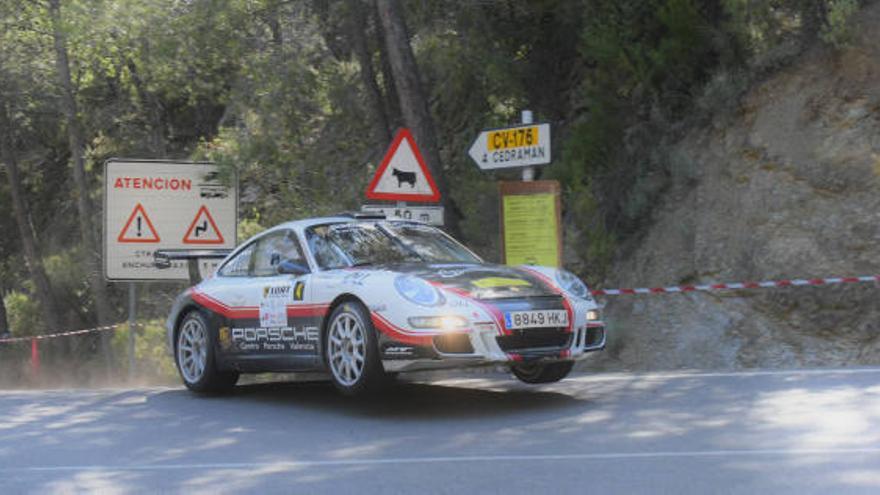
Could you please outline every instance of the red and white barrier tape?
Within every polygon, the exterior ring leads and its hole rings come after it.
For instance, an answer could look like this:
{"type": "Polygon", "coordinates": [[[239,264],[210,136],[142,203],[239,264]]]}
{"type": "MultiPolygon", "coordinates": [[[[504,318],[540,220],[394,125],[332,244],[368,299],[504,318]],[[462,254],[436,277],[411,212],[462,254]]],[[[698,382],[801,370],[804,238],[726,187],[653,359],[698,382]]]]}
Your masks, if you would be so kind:
{"type": "Polygon", "coordinates": [[[702,285],[690,285],[667,287],[645,288],[601,289],[591,291],[593,296],[600,296],[605,295],[609,296],[643,294],[670,293],[681,293],[701,291],[712,291],[769,288],[777,288],[797,286],[816,286],[855,283],[880,282],[880,275],[869,276],[825,278],[781,280],[754,282],[706,284],[702,285]]]}
{"type": "MultiPolygon", "coordinates": [[[[798,279],[754,282],[732,283],[724,283],[665,287],[645,288],[599,289],[590,291],[593,296],[609,296],[666,293],[682,293],[702,291],[716,291],[749,289],[831,285],[853,283],[880,282],[880,275],[867,276],[826,278],[798,279]]],[[[114,330],[127,326],[127,322],[93,328],[49,334],[20,337],[0,338],[0,344],[5,343],[23,342],[35,340],[42,340],[114,330]]],[[[140,322],[134,326],[143,326],[140,322]]]]}
{"type": "MultiPolygon", "coordinates": [[[[109,325],[86,329],[73,331],[69,331],[52,334],[37,335],[18,337],[0,338],[0,344],[6,343],[25,342],[35,340],[44,340],[63,337],[79,335],[114,330],[127,326],[127,323],[119,323],[117,324],[109,325]]],[[[139,326],[142,324],[136,323],[135,326],[139,326]]]]}

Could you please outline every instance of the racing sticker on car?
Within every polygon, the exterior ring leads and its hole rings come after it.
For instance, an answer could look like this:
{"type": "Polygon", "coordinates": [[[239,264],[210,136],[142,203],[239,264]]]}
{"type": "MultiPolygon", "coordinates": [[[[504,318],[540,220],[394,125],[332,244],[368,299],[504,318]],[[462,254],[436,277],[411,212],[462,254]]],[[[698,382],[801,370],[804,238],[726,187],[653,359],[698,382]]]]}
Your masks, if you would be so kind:
{"type": "Polygon", "coordinates": [[[287,303],[291,301],[295,289],[290,285],[280,285],[278,286],[263,286],[262,297],[259,308],[260,312],[260,323],[261,327],[287,327],[287,303]]]}
{"type": "Polygon", "coordinates": [[[304,293],[305,283],[301,281],[297,281],[294,286],[293,293],[293,299],[296,301],[304,301],[304,293]]]}
{"type": "Polygon", "coordinates": [[[522,286],[528,287],[532,285],[530,282],[522,279],[505,277],[486,277],[473,281],[472,285],[476,287],[485,289],[490,288],[504,288],[522,286]]]}
{"type": "Polygon", "coordinates": [[[221,327],[219,330],[219,340],[221,348],[225,351],[230,350],[231,346],[232,346],[232,342],[230,334],[230,327],[221,327]]]}

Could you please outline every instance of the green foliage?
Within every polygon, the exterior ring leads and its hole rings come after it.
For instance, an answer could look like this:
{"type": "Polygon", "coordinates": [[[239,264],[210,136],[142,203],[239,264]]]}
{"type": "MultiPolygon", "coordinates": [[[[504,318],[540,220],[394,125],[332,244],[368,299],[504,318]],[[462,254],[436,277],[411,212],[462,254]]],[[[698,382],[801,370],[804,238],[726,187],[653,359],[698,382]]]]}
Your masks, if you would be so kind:
{"type": "MultiPolygon", "coordinates": [[[[167,339],[164,322],[160,319],[139,322],[144,327],[136,327],[135,354],[139,378],[151,381],[173,381],[177,376],[177,371],[172,357],[168,348],[167,339]]],[[[113,332],[112,345],[115,356],[125,356],[120,360],[120,366],[126,367],[128,362],[128,350],[129,328],[123,328],[113,332]]]]}
{"type": "Polygon", "coordinates": [[[27,294],[19,291],[12,291],[5,296],[4,301],[6,306],[8,319],[11,333],[15,336],[29,336],[42,334],[44,326],[40,313],[39,304],[34,298],[27,294]]]}
{"type": "Polygon", "coordinates": [[[837,48],[845,47],[851,40],[853,35],[851,26],[853,17],[859,10],[859,4],[858,0],[828,0],[828,7],[827,22],[820,35],[821,39],[825,42],[837,48]]]}
{"type": "Polygon", "coordinates": [[[260,213],[255,209],[251,211],[251,216],[247,217],[241,218],[238,224],[238,231],[237,233],[239,241],[243,241],[261,232],[267,228],[260,223],[260,213]]]}
{"type": "Polygon", "coordinates": [[[587,14],[590,19],[582,33],[581,54],[592,62],[593,68],[584,78],[581,88],[584,111],[572,126],[563,148],[562,164],[551,174],[566,185],[567,218],[578,218],[578,226],[568,228],[572,234],[584,237],[580,255],[591,270],[603,273],[609,265],[618,239],[632,234],[649,211],[649,206],[664,188],[662,182],[649,178],[664,168],[663,157],[652,156],[651,150],[659,144],[657,140],[668,121],[682,119],[690,107],[693,96],[723,57],[722,49],[716,41],[717,29],[693,0],[658,0],[646,2],[620,2],[608,0],[592,2],[587,14]]]}

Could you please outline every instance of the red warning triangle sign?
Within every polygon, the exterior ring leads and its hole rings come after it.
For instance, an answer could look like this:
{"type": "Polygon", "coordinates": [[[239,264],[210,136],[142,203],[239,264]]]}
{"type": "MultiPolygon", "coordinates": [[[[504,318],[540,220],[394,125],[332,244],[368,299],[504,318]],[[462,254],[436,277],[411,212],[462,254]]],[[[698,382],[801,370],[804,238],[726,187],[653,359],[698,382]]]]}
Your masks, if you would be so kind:
{"type": "Polygon", "coordinates": [[[435,202],[440,200],[440,194],[410,131],[402,127],[397,133],[368,187],[366,194],[369,199],[426,202],[435,202]]]}
{"type": "Polygon", "coordinates": [[[141,204],[137,203],[127,221],[117,237],[117,241],[121,243],[156,243],[160,242],[160,238],[149,217],[141,204]]]}
{"type": "Polygon", "coordinates": [[[183,238],[183,243],[190,244],[223,244],[225,240],[206,206],[204,204],[198,211],[195,217],[183,238]]]}

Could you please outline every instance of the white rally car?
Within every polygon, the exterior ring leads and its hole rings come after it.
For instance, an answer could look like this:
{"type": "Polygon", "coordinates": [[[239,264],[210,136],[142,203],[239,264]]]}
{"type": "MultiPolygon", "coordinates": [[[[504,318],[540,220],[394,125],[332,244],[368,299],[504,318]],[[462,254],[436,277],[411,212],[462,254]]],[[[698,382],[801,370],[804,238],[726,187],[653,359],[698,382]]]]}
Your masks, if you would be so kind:
{"type": "Polygon", "coordinates": [[[168,340],[181,376],[188,389],[201,392],[219,391],[233,387],[241,373],[280,371],[326,371],[338,389],[347,394],[360,394],[380,387],[399,372],[498,364],[509,366],[515,376],[528,384],[558,381],[569,374],[575,361],[605,346],[605,333],[596,304],[585,284],[566,270],[533,266],[510,267],[484,263],[480,258],[440,230],[424,224],[358,215],[300,220],[281,224],[246,241],[223,260],[215,274],[179,295],[167,320],[168,340]]]}

